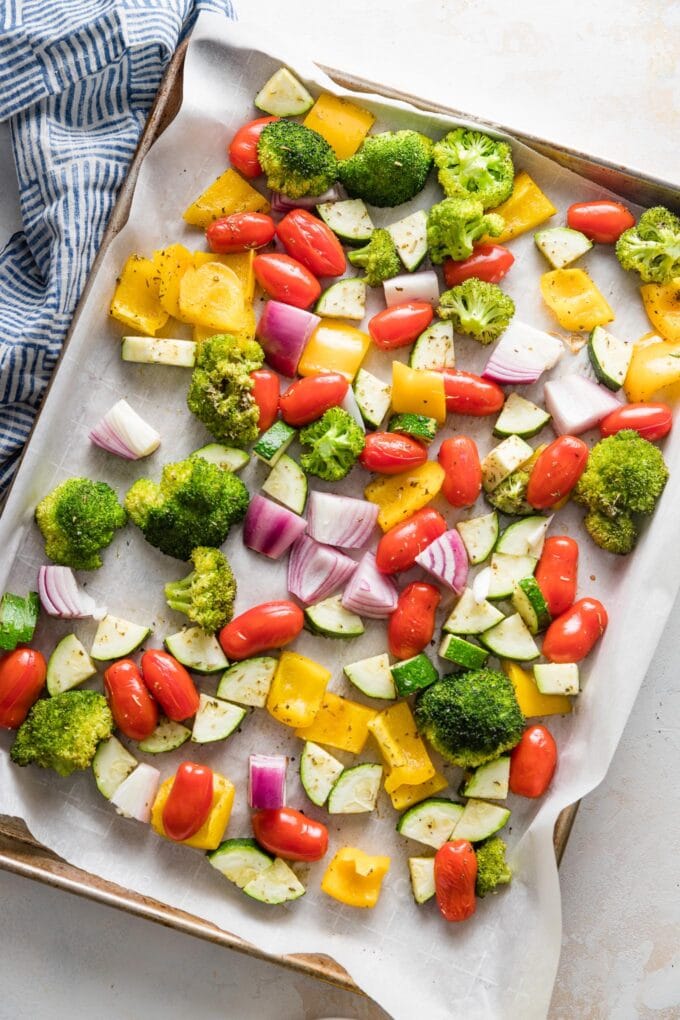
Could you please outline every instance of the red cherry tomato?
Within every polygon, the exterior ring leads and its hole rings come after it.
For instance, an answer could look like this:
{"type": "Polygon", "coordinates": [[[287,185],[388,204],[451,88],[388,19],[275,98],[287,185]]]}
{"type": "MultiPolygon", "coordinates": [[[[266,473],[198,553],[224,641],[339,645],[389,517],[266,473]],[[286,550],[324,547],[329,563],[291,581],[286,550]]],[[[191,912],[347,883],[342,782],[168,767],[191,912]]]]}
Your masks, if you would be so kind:
{"type": "Polygon", "coordinates": [[[104,689],[116,726],[131,739],[139,741],[146,739],[155,729],[158,723],[158,706],[145,685],[138,667],[131,659],[124,659],[109,665],[104,674],[104,689]]]}
{"type": "Polygon", "coordinates": [[[554,738],[545,726],[539,724],[531,726],[525,730],[520,741],[511,752],[510,763],[509,788],[516,795],[532,798],[542,797],[550,785],[557,763],[557,748],[554,738]]]}
{"type": "Polygon", "coordinates": [[[229,659],[240,660],[248,658],[268,649],[280,648],[294,640],[301,632],[304,622],[303,611],[291,601],[281,600],[268,602],[253,607],[235,618],[220,631],[219,640],[225,654],[229,659]]]}
{"type": "Polygon", "coordinates": [[[325,825],[307,817],[297,810],[287,807],[261,810],[253,815],[252,820],[253,831],[257,841],[265,849],[279,857],[291,860],[312,862],[320,859],[326,854],[328,847],[328,831],[325,825]]]}
{"type": "Polygon", "coordinates": [[[590,450],[583,441],[570,435],[564,435],[551,442],[537,459],[532,469],[527,488],[526,499],[531,506],[537,509],[549,509],[570,493],[585,470],[590,450]]]}
{"type": "Polygon", "coordinates": [[[444,843],[438,850],[434,859],[434,872],[436,900],[440,911],[445,920],[451,922],[459,922],[465,920],[476,912],[476,898],[475,889],[477,874],[477,860],[475,852],[469,841],[460,839],[444,843]]]}
{"type": "Polygon", "coordinates": [[[288,213],[278,224],[277,235],[289,255],[298,261],[317,277],[332,277],[342,275],[346,269],[346,258],[342,246],[337,238],[327,225],[304,209],[295,209],[288,213]]]}
{"type": "Polygon", "coordinates": [[[600,430],[603,437],[611,436],[624,429],[632,429],[644,438],[650,441],[656,441],[666,436],[670,432],[672,425],[672,409],[665,403],[633,403],[623,405],[618,409],[612,412],[600,422],[600,430]]]}
{"type": "Polygon", "coordinates": [[[245,211],[215,220],[206,230],[206,237],[209,248],[213,252],[221,254],[237,253],[259,248],[269,244],[275,236],[276,226],[271,217],[261,213],[245,211]]]}
{"type": "Polygon", "coordinates": [[[141,669],[144,683],[157,700],[164,713],[170,720],[181,721],[194,716],[199,706],[199,695],[190,674],[173,656],[160,649],[149,649],[141,657],[141,669]]]}
{"type": "Polygon", "coordinates": [[[263,432],[270,428],[277,418],[279,407],[279,397],[280,383],[278,375],[269,369],[259,369],[251,372],[250,377],[253,382],[252,396],[259,409],[258,430],[263,432]]]}
{"type": "Polygon", "coordinates": [[[552,662],[561,663],[577,663],[587,656],[604,632],[608,622],[607,612],[601,602],[593,598],[587,597],[579,600],[569,609],[551,623],[546,632],[542,649],[543,655],[552,662]]]}
{"type": "Polygon", "coordinates": [[[400,593],[396,608],[389,618],[388,627],[388,639],[389,651],[396,659],[403,660],[415,656],[424,650],[432,639],[434,633],[436,610],[441,600],[440,592],[433,585],[423,582],[415,582],[410,584],[400,593]]]}
{"type": "Polygon", "coordinates": [[[386,532],[379,541],[376,553],[376,564],[380,572],[387,574],[392,574],[405,571],[413,567],[417,556],[447,530],[447,523],[440,513],[431,507],[427,507],[418,511],[405,521],[396,525],[386,532]]]}
{"type": "Polygon", "coordinates": [[[506,275],[514,262],[514,256],[508,249],[500,245],[491,244],[476,246],[472,254],[467,258],[461,261],[446,259],[443,265],[444,278],[448,287],[453,287],[472,277],[478,278],[486,282],[497,283],[506,275]]]}
{"type": "Polygon", "coordinates": [[[438,454],[438,461],[446,473],[442,487],[442,493],[449,503],[456,508],[471,506],[476,500],[480,493],[482,481],[482,469],[476,443],[470,437],[458,435],[445,440],[442,444],[438,454]]]}
{"type": "Polygon", "coordinates": [[[267,253],[256,256],[253,262],[254,273],[260,285],[272,299],[305,309],[317,300],[321,292],[321,285],[315,276],[300,262],[288,255],[277,253],[267,253]]]}
{"type": "Polygon", "coordinates": [[[590,240],[603,244],[613,244],[625,230],[635,225],[635,219],[632,213],[621,203],[610,200],[601,200],[577,203],[570,206],[567,212],[567,222],[569,227],[586,235],[590,240]]]}
{"type": "Polygon", "coordinates": [[[24,647],[20,647],[0,657],[0,728],[17,729],[24,721],[31,707],[37,700],[45,685],[46,675],[46,661],[39,651],[24,647]]]}
{"type": "Polygon", "coordinates": [[[425,463],[428,458],[427,450],[423,444],[407,435],[390,432],[374,432],[366,435],[364,448],[358,460],[366,470],[383,474],[398,474],[415,468],[425,463]]]}
{"type": "Polygon", "coordinates": [[[175,841],[183,841],[196,834],[210,815],[214,793],[213,789],[214,781],[213,773],[210,767],[189,762],[183,762],[178,768],[162,812],[162,823],[166,836],[175,841]]]}
{"type": "Polygon", "coordinates": [[[384,350],[393,350],[410,344],[424,331],[433,319],[434,313],[432,306],[428,302],[413,300],[394,305],[385,309],[372,317],[368,325],[369,332],[376,346],[384,350]]]}
{"type": "Polygon", "coordinates": [[[281,414],[285,422],[295,427],[302,426],[318,419],[329,409],[340,404],[346,395],[349,385],[347,378],[336,371],[303,378],[293,383],[283,394],[280,401],[281,414]]]}
{"type": "Polygon", "coordinates": [[[258,157],[258,143],[261,132],[267,124],[280,119],[273,116],[268,116],[253,120],[240,128],[236,133],[230,143],[228,153],[232,166],[247,178],[254,178],[263,173],[258,157]]]}
{"type": "Polygon", "coordinates": [[[535,574],[535,579],[546,601],[551,618],[555,619],[571,607],[576,596],[578,560],[579,552],[577,542],[568,536],[551,536],[545,540],[541,556],[535,574]]]}
{"type": "Polygon", "coordinates": [[[496,414],[503,407],[505,396],[501,388],[495,383],[473,374],[455,369],[447,369],[443,372],[447,412],[478,417],[496,414]]]}

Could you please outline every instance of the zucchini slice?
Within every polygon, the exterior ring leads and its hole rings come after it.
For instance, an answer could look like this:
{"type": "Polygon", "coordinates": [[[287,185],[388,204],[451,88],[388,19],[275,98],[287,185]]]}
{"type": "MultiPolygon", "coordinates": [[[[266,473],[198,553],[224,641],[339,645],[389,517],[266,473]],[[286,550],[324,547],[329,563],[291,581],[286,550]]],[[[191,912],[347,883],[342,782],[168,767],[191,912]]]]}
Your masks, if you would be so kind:
{"type": "Polygon", "coordinates": [[[305,889],[293,871],[286,862],[277,857],[269,868],[262,870],[243,887],[243,892],[254,900],[270,905],[275,905],[294,900],[304,895],[305,889]]]}
{"type": "Polygon", "coordinates": [[[537,562],[537,558],[524,555],[517,555],[495,552],[492,557],[490,569],[491,573],[488,595],[489,599],[506,599],[511,598],[517,582],[533,574],[537,562]]]}
{"type": "Polygon", "coordinates": [[[580,690],[579,669],[577,663],[542,663],[534,666],[534,676],[538,690],[544,695],[578,695],[580,690]]]}
{"type": "Polygon", "coordinates": [[[453,368],[455,364],[454,335],[452,322],[447,321],[434,321],[417,338],[409,356],[409,364],[411,368],[441,371],[446,368],[453,368]]]}
{"type": "Polygon", "coordinates": [[[133,771],[137,766],[138,762],[134,757],[120,742],[116,737],[112,736],[98,744],[92,763],[92,767],[96,784],[100,792],[106,799],[110,799],[123,782],[133,771]]]}
{"type": "Polygon", "coordinates": [[[534,238],[536,246],[554,269],[561,269],[573,262],[592,248],[592,242],[581,232],[568,227],[555,227],[536,232],[534,238]]]}
{"type": "Polygon", "coordinates": [[[99,661],[107,661],[122,658],[132,653],[150,635],[150,628],[108,614],[99,624],[95,636],[90,653],[92,659],[99,661]]]}
{"type": "Polygon", "coordinates": [[[319,316],[346,319],[359,322],[365,317],[367,288],[365,282],[359,278],[347,278],[332,284],[320,297],[314,310],[319,316]]]}
{"type": "Polygon", "coordinates": [[[390,668],[389,657],[387,653],[383,653],[376,656],[345,665],[343,670],[348,680],[364,694],[369,697],[390,700],[394,700],[397,696],[394,682],[390,668]]]}
{"type": "Polygon", "coordinates": [[[325,804],[333,787],[344,769],[343,764],[326,750],[314,742],[306,741],[300,760],[300,781],[309,799],[316,805],[320,807],[325,804]]]}
{"type": "Polygon", "coordinates": [[[164,642],[167,649],[178,661],[188,669],[203,674],[210,674],[218,672],[227,668],[228,662],[215,636],[195,626],[183,630],[165,638],[164,642]]]}
{"type": "Polygon", "coordinates": [[[264,708],[278,661],[275,657],[264,656],[244,660],[234,663],[224,674],[218,686],[216,696],[241,705],[264,708]]]}
{"type": "Polygon", "coordinates": [[[69,634],[60,640],[48,660],[46,678],[47,690],[50,696],[56,695],[72,689],[96,674],[96,668],[86,650],[75,634],[69,634]]]}
{"type": "Polygon", "coordinates": [[[363,621],[359,616],[343,607],[341,603],[342,595],[338,594],[304,609],[306,628],[313,633],[330,638],[341,639],[350,639],[362,635],[365,631],[363,621]]]}
{"type": "Polygon", "coordinates": [[[192,456],[201,458],[208,461],[225,470],[235,472],[240,470],[247,465],[250,459],[250,455],[245,451],[237,448],[229,447],[216,443],[211,443],[195,451],[192,456]]]}
{"type": "Polygon", "coordinates": [[[535,578],[531,576],[517,582],[512,595],[512,605],[522,618],[532,635],[536,635],[550,625],[551,618],[546,600],[535,578]]]}
{"type": "Polygon", "coordinates": [[[389,410],[391,402],[391,385],[382,381],[361,367],[357,374],[353,387],[355,399],[365,423],[372,427],[379,428],[389,410]]]}
{"type": "Polygon", "coordinates": [[[214,697],[201,693],[199,697],[199,706],[194,721],[191,737],[192,741],[198,743],[207,743],[226,739],[236,730],[243,720],[246,714],[246,709],[214,697]]]}
{"type": "Polygon", "coordinates": [[[477,669],[484,665],[489,655],[487,650],[454,634],[446,634],[439,648],[439,656],[458,666],[468,669],[477,669]]]}
{"type": "Polygon", "coordinates": [[[489,514],[463,521],[457,522],[456,527],[460,534],[466,549],[470,565],[477,565],[485,561],[491,554],[498,539],[499,527],[498,515],[495,510],[489,514]]]}
{"type": "Polygon", "coordinates": [[[403,413],[391,417],[388,426],[388,431],[405,434],[427,444],[434,439],[438,430],[438,423],[436,419],[419,414],[403,413]]]}
{"type": "Polygon", "coordinates": [[[251,838],[235,838],[224,841],[216,850],[210,852],[206,854],[209,864],[241,889],[272,866],[274,858],[259,847],[256,841],[251,838]]]}
{"type": "Polygon", "coordinates": [[[496,544],[495,552],[515,556],[527,556],[539,559],[542,552],[546,533],[553,517],[529,516],[508,526],[501,535],[496,544]]]}
{"type": "Polygon", "coordinates": [[[496,800],[503,800],[507,798],[509,789],[510,757],[506,755],[479,767],[467,778],[461,792],[464,797],[496,800]]]}
{"type": "Polygon", "coordinates": [[[287,68],[281,67],[265,84],[257,94],[254,101],[255,106],[264,113],[278,117],[294,117],[303,115],[310,110],[314,103],[313,98],[308,91],[287,68]]]}
{"type": "Polygon", "coordinates": [[[166,718],[162,718],[153,732],[138,744],[139,750],[149,754],[158,754],[175,750],[191,738],[191,730],[184,725],[166,718]]]}
{"type": "Polygon", "coordinates": [[[121,349],[121,356],[123,361],[138,363],[190,368],[195,367],[197,344],[193,341],[177,339],[170,339],[141,336],[127,336],[122,338],[121,349]]]}
{"type": "Polygon", "coordinates": [[[614,392],[623,386],[633,354],[634,345],[615,337],[601,326],[597,326],[591,331],[588,347],[589,358],[598,381],[614,392]]]}
{"type": "Polygon", "coordinates": [[[516,435],[511,435],[488,453],[482,462],[482,469],[483,487],[486,492],[491,492],[495,489],[518,468],[532,457],[534,451],[522,438],[516,435]]]}
{"type": "Polygon", "coordinates": [[[463,805],[444,798],[430,798],[416,805],[405,812],[398,821],[396,828],[399,833],[414,840],[438,849],[448,840],[462,817],[464,809],[463,805]]]}
{"type": "Polygon", "coordinates": [[[390,668],[392,677],[398,697],[407,697],[419,690],[427,687],[439,679],[437,670],[426,654],[420,652],[417,656],[395,663],[390,668]]]}
{"type": "Polygon", "coordinates": [[[479,842],[488,838],[503,827],[507,822],[511,813],[509,809],[477,799],[469,799],[466,804],[461,817],[453,832],[454,839],[464,839],[473,842],[479,842]]]}
{"type": "Polygon", "coordinates": [[[514,435],[524,438],[529,438],[538,434],[550,421],[551,415],[546,411],[527,399],[514,392],[508,396],[494,427],[493,434],[499,437],[506,437],[514,435]]]}
{"type": "Polygon", "coordinates": [[[352,814],[372,811],[375,809],[383,775],[383,769],[381,765],[372,763],[364,763],[343,771],[331,789],[328,799],[327,810],[332,814],[352,814]]]}
{"type": "Polygon", "coordinates": [[[403,264],[408,271],[415,271],[423,261],[427,254],[427,213],[423,210],[418,210],[412,214],[390,225],[386,228],[390,234],[403,264]]]}
{"type": "Polygon", "coordinates": [[[434,864],[434,857],[413,857],[408,859],[408,864],[412,890],[415,902],[421,904],[426,902],[435,896],[434,864]]]}
{"type": "Polygon", "coordinates": [[[278,420],[262,434],[253,448],[253,453],[262,461],[273,467],[286,451],[293,441],[297,434],[296,430],[282,420],[278,420]]]}
{"type": "Polygon", "coordinates": [[[342,240],[349,243],[368,242],[375,228],[365,203],[360,199],[349,199],[332,203],[322,203],[317,206],[317,212],[326,225],[342,240]]]}
{"type": "Polygon", "coordinates": [[[463,592],[457,604],[443,625],[443,630],[448,633],[455,634],[479,634],[494,626],[504,619],[504,614],[488,601],[477,602],[471,589],[467,587],[463,592]]]}
{"type": "Polygon", "coordinates": [[[304,511],[308,490],[307,477],[301,467],[288,454],[283,454],[278,459],[261,488],[263,492],[269,495],[294,512],[301,515],[304,511]]]}
{"type": "Polygon", "coordinates": [[[495,626],[481,634],[479,639],[490,651],[500,658],[515,661],[529,661],[538,657],[540,652],[531,634],[520,615],[517,613],[506,618],[495,626]]]}

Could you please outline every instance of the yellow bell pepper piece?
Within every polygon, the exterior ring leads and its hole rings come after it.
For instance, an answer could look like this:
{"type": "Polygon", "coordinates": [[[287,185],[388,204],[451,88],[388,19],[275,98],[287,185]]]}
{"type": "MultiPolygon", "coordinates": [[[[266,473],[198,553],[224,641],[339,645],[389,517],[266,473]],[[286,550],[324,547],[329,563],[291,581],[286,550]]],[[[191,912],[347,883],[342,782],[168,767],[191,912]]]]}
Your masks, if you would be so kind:
{"type": "Polygon", "coordinates": [[[413,787],[432,779],[436,776],[436,772],[423,741],[418,732],[414,717],[407,702],[403,701],[395,704],[380,712],[369,724],[369,729],[378,744],[382,757],[390,772],[385,780],[385,789],[390,795],[401,786],[406,785],[413,787]]]}
{"type": "MultiPolygon", "coordinates": [[[[242,318],[239,322],[230,328],[228,332],[235,337],[245,339],[254,339],[256,330],[257,320],[254,310],[249,304],[244,309],[242,318]]],[[[212,327],[201,326],[194,323],[192,330],[192,339],[198,343],[214,335],[219,331],[212,327]]]]}
{"type": "Polygon", "coordinates": [[[198,268],[209,262],[218,262],[230,269],[235,273],[241,284],[245,302],[253,301],[255,286],[255,279],[253,265],[255,251],[251,248],[248,252],[225,254],[215,254],[210,252],[196,251],[192,252],[193,267],[198,268]]]}
{"type": "Polygon", "coordinates": [[[390,476],[382,476],[369,483],[364,493],[367,500],[378,505],[380,509],[377,520],[383,531],[387,531],[396,524],[410,517],[418,510],[425,506],[434,499],[440,490],[446,473],[437,462],[429,461],[413,470],[390,476]]]}
{"type": "Polygon", "coordinates": [[[268,201],[233,169],[228,169],[213,182],[183,213],[184,221],[193,226],[207,228],[215,219],[244,211],[253,211],[268,212],[270,208],[268,201]]]}
{"type": "Polygon", "coordinates": [[[304,126],[316,131],[332,146],[338,159],[347,159],[356,152],[375,120],[374,115],[346,99],[324,93],[317,100],[303,121],[304,126]]]}
{"type": "Polygon", "coordinates": [[[153,261],[157,269],[160,304],[173,318],[183,321],[179,307],[179,287],[181,279],[186,270],[192,267],[193,263],[191,252],[181,244],[172,244],[166,248],[158,250],[153,253],[153,261]]]}
{"type": "Polygon", "coordinates": [[[110,315],[135,331],[152,336],[165,325],[169,317],[168,313],[162,306],[160,301],[158,268],[152,260],[133,254],[127,260],[119,278],[110,308],[110,315]]]}
{"type": "MultiPolygon", "coordinates": [[[[213,801],[209,816],[198,831],[186,840],[180,841],[185,845],[204,850],[215,850],[221,843],[231,815],[235,792],[234,786],[229,779],[213,771],[213,801]]],[[[158,835],[167,838],[162,819],[163,811],[173,785],[174,777],[169,777],[160,786],[151,811],[151,826],[158,835]]]]}
{"type": "Polygon", "coordinates": [[[644,284],[640,289],[644,306],[651,324],[660,335],[667,340],[680,342],[680,276],[665,284],[644,284]]]}
{"type": "Polygon", "coordinates": [[[675,400],[679,394],[676,387],[680,380],[680,344],[664,340],[652,334],[642,338],[634,344],[633,354],[624,383],[624,390],[630,402],[642,402],[647,401],[661,390],[671,387],[676,390],[662,395],[675,400]]]}
{"type": "Polygon", "coordinates": [[[563,328],[575,331],[591,331],[595,326],[607,324],[615,318],[614,313],[604,297],[595,284],[583,269],[557,269],[542,275],[540,285],[543,299],[563,328]]]}
{"type": "Polygon", "coordinates": [[[357,848],[351,847],[344,847],[337,851],[326,871],[321,882],[321,890],[333,898],[346,905],[362,908],[373,908],[377,903],[381,890],[382,880],[389,870],[390,858],[386,856],[372,856],[357,848]]]}
{"type": "Polygon", "coordinates": [[[266,704],[267,709],[272,716],[280,722],[288,726],[301,727],[310,726],[322,705],[327,684],[331,677],[330,671],[307,657],[294,652],[284,651],[281,655],[270,688],[266,704]]]}
{"type": "Polygon", "coordinates": [[[515,662],[502,660],[501,664],[504,671],[514,686],[516,698],[523,714],[527,717],[545,716],[570,713],[572,709],[572,703],[568,696],[562,695],[550,695],[542,694],[538,689],[532,675],[526,671],[515,662]]]}
{"type": "Polygon", "coordinates": [[[515,178],[512,193],[508,199],[493,211],[504,218],[505,226],[500,236],[494,238],[485,237],[479,243],[489,243],[502,244],[536,227],[555,214],[557,209],[528,174],[524,171],[520,171],[515,178]]]}
{"type": "Polygon", "coordinates": [[[297,369],[299,376],[311,376],[326,372],[337,372],[345,376],[351,384],[370,346],[370,336],[353,326],[338,322],[323,322],[313,332],[304,350],[297,369]]]}
{"type": "Polygon", "coordinates": [[[398,361],[392,361],[392,409],[395,413],[418,414],[436,419],[440,425],[446,421],[446,402],[443,373],[436,371],[412,368],[398,361]]]}
{"type": "Polygon", "coordinates": [[[319,710],[311,724],[297,729],[294,736],[306,741],[310,741],[355,753],[362,751],[368,736],[368,725],[377,714],[375,710],[326,691],[319,710]]]}
{"type": "Polygon", "coordinates": [[[407,784],[397,787],[389,793],[393,808],[398,811],[402,811],[429,797],[433,796],[448,786],[448,780],[442,775],[435,772],[434,776],[422,783],[414,785],[407,784]]]}
{"type": "Polygon", "coordinates": [[[241,284],[235,272],[220,263],[211,261],[198,268],[187,270],[181,278],[179,286],[179,305],[182,316],[186,321],[211,328],[216,332],[227,331],[240,328],[244,320],[245,306],[241,284]]]}

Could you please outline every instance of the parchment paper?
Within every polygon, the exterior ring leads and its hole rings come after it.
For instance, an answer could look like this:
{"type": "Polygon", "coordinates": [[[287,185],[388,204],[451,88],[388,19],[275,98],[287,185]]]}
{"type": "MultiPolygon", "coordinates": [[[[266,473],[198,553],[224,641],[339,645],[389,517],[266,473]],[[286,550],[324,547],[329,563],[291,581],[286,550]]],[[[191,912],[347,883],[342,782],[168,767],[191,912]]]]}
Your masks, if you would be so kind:
{"type": "MultiPolygon", "coordinates": [[[[397,1018],[540,1018],[547,1012],[559,954],[561,924],[559,886],[552,845],[552,827],[560,810],[594,788],[605,774],[679,586],[680,546],[674,538],[679,490],[680,435],[674,435],[664,448],[672,475],[653,521],[630,558],[616,558],[595,550],[579,524],[583,512],[573,505],[560,513],[557,528],[581,539],[580,594],[594,594],[606,604],[611,621],[606,636],[583,670],[583,690],[570,717],[549,721],[560,747],[560,764],[549,794],[537,805],[511,797],[512,818],[506,831],[516,875],[511,887],[480,902],[475,918],[464,925],[445,925],[433,904],[416,907],[410,892],[406,857],[429,851],[395,834],[396,815],[383,792],[374,815],[338,817],[310,809],[296,778],[301,743],[259,709],[227,743],[191,747],[153,760],[166,777],[187,757],[206,761],[232,778],[238,790],[229,835],[247,835],[246,766],[249,752],[290,754],[289,802],[329,821],[333,851],[345,843],[392,855],[391,869],[376,910],[363,912],[336,903],[318,891],[324,861],[306,869],[307,895],[287,908],[271,908],[249,901],[209,866],[200,853],[159,840],[147,826],[121,819],[97,792],[90,772],[63,779],[35,768],[19,769],[8,764],[9,733],[0,735],[0,812],[23,817],[36,837],[75,865],[205,918],[273,953],[320,952],[332,955],[372,997],[397,1018]]],[[[225,146],[237,126],[254,115],[251,98],[282,60],[293,67],[315,93],[325,88],[341,93],[302,55],[211,14],[201,16],[188,52],[182,111],[148,155],[141,170],[128,224],[112,245],[80,317],[0,524],[2,588],[21,592],[34,587],[44,552],[31,516],[36,503],[54,484],[74,474],[106,479],[122,494],[138,476],[159,477],[162,464],[182,457],[209,439],[184,406],[188,372],[180,369],[124,364],[119,357],[119,329],[106,317],[116,275],[130,251],[146,254],[174,240],[201,249],[204,236],[182,224],[181,210],[225,168],[225,146]],[[150,459],[131,464],[104,453],[87,440],[88,429],[122,395],[163,433],[162,447],[150,459]]],[[[113,613],[154,626],[151,646],[186,622],[166,609],[162,584],[187,572],[185,565],[159,554],[130,525],[105,553],[105,567],[80,579],[113,613]]],[[[648,330],[633,278],[621,272],[609,249],[589,253],[583,261],[616,311],[615,333],[632,341],[648,330]]],[[[537,280],[546,267],[529,234],[512,243],[517,263],[504,285],[516,300],[518,320],[555,331],[555,324],[542,303],[537,280]]],[[[274,564],[243,549],[238,528],[224,546],[240,581],[237,612],[265,598],[286,597],[285,563],[274,564]]],[[[332,689],[364,701],[342,678],[341,664],[385,650],[384,625],[367,621],[365,637],[340,645],[304,634],[295,647],[333,668],[332,689]]],[[[516,144],[515,163],[532,174],[562,212],[573,200],[603,196],[603,191],[516,144]]],[[[377,128],[411,126],[438,137],[452,122],[370,96],[360,100],[378,115],[377,128]]],[[[96,627],[93,621],[57,622],[42,618],[35,643],[50,652],[57,639],[73,629],[88,646],[96,627]]],[[[493,444],[489,422],[450,418],[440,437],[459,429],[477,437],[483,453],[493,444]]],[[[469,339],[456,338],[457,364],[476,372],[489,354],[469,339]]],[[[267,474],[265,466],[251,463],[242,476],[254,492],[267,474]]],[[[437,201],[441,193],[433,184],[411,204],[414,209],[437,201]]],[[[407,214],[411,207],[375,214],[378,226],[407,214]]],[[[366,476],[356,470],[345,491],[359,496],[366,476]]],[[[368,357],[366,366],[387,378],[385,359],[368,357]]],[[[461,516],[440,500],[436,504],[452,523],[461,516]]],[[[454,797],[460,772],[445,766],[454,797]]],[[[377,749],[369,742],[363,760],[379,760],[377,749]]],[[[574,359],[568,352],[559,371],[574,371],[574,359]]],[[[201,678],[200,688],[213,692],[216,679],[201,678]]],[[[607,862],[585,860],[582,866],[602,868],[607,862]]],[[[534,443],[553,438],[549,428],[534,443]]],[[[485,512],[483,502],[466,517],[485,512]]]]}

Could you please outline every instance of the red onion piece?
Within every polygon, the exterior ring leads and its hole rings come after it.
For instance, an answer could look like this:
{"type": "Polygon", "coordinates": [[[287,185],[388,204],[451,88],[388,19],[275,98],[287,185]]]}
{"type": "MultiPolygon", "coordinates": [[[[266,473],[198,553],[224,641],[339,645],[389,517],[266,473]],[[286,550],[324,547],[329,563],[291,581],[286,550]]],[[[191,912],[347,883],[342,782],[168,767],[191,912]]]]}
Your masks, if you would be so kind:
{"type": "Polygon", "coordinates": [[[339,186],[335,185],[319,196],[306,196],[295,199],[291,198],[280,192],[274,192],[271,197],[271,208],[274,213],[286,213],[290,210],[300,208],[308,210],[314,210],[318,204],[338,202],[342,196],[339,186]]]}
{"type": "Polygon", "coordinates": [[[398,596],[397,588],[392,579],[378,571],[374,553],[366,552],[360,561],[342,596],[343,607],[362,616],[377,619],[388,617],[396,608],[398,596]]]}
{"type": "Polygon", "coordinates": [[[107,451],[125,459],[134,460],[147,456],[157,449],[161,440],[160,434],[145,421],[125,400],[121,398],[102,418],[89,434],[91,441],[107,451]]]}
{"type": "Polygon", "coordinates": [[[106,614],[106,608],[97,606],[96,600],[79,588],[72,570],[68,567],[56,565],[44,565],[39,568],[38,577],[38,589],[41,603],[48,615],[64,619],[77,619],[91,617],[102,619],[106,614]]]}
{"type": "Polygon", "coordinates": [[[309,497],[307,513],[307,533],[318,542],[335,545],[344,548],[361,548],[368,542],[373,533],[379,511],[378,505],[364,500],[314,490],[309,497]]]}
{"type": "Polygon", "coordinates": [[[247,547],[272,559],[277,559],[287,551],[306,529],[306,520],[292,511],[269,500],[257,493],[251,500],[243,525],[243,541],[247,547]]]}
{"type": "Polygon", "coordinates": [[[558,435],[578,435],[595,426],[610,413],[620,407],[621,403],[608,389],[579,375],[570,375],[565,377],[547,382],[544,388],[544,400],[545,406],[552,416],[552,425],[558,435]]]}
{"type": "Polygon", "coordinates": [[[321,321],[320,317],[312,313],[278,301],[268,300],[265,305],[257,327],[257,337],[265,352],[267,362],[275,370],[288,377],[293,377],[304,349],[312,334],[321,321]]]}
{"type": "Polygon", "coordinates": [[[257,810],[262,809],[275,809],[284,806],[286,802],[286,777],[287,757],[278,755],[274,756],[251,754],[249,760],[248,802],[250,807],[257,810]]]}
{"type": "Polygon", "coordinates": [[[439,303],[439,283],[436,273],[431,270],[421,272],[401,274],[383,282],[385,300],[388,307],[408,301],[422,301],[430,303],[435,309],[439,303]]]}
{"type": "Polygon", "coordinates": [[[323,599],[330,595],[345,584],[357,568],[357,563],[346,555],[327,545],[322,545],[305,534],[294,543],[291,552],[288,567],[288,591],[306,605],[323,599]]]}
{"type": "Polygon", "coordinates": [[[451,529],[443,534],[429,545],[416,558],[416,563],[425,569],[439,581],[460,595],[465,587],[469,570],[467,552],[459,532],[455,529],[451,529]]]}
{"type": "Polygon", "coordinates": [[[542,373],[555,365],[564,352],[564,346],[558,338],[520,322],[513,321],[498,342],[482,374],[484,378],[488,378],[500,383],[517,385],[534,383],[539,379],[542,373]]]}

